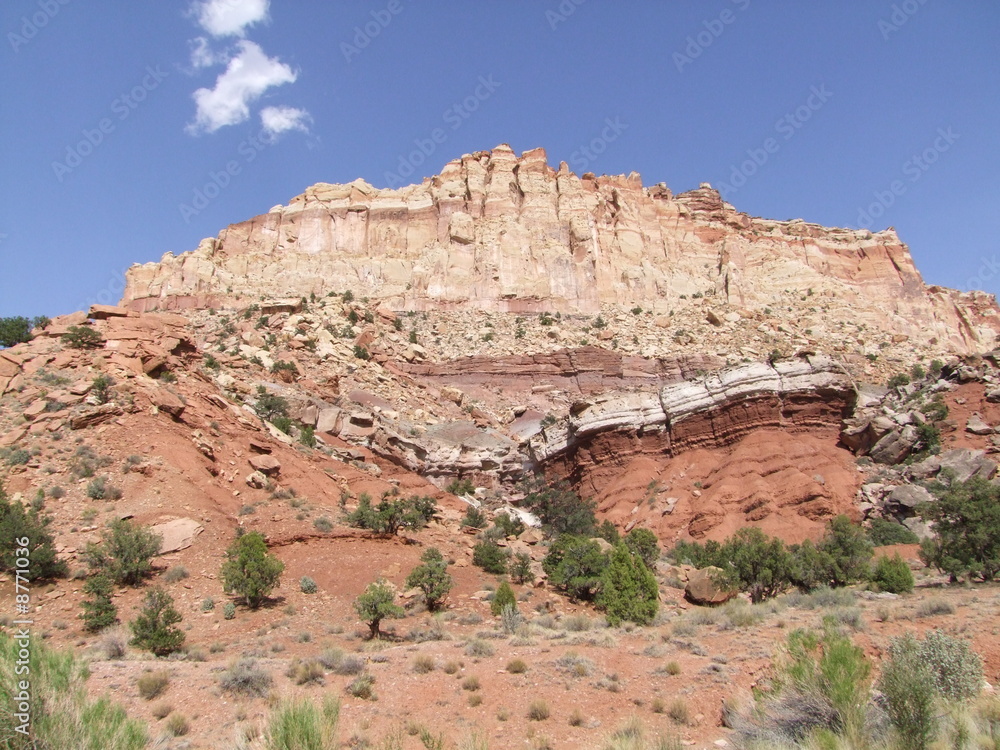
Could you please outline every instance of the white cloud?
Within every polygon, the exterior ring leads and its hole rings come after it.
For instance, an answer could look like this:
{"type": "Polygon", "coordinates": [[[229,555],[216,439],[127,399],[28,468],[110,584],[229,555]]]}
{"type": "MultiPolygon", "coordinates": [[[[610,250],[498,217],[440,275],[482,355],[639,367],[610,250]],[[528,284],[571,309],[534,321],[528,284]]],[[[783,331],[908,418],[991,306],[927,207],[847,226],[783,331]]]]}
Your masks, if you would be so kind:
{"type": "Polygon", "coordinates": [[[269,58],[256,43],[244,40],[238,43],[238,53],[229,60],[226,71],[219,75],[213,89],[199,88],[193,95],[197,108],[195,122],[188,126],[188,133],[214,132],[224,126],[239,124],[250,118],[249,104],[255,101],[270,88],[293,82],[297,79],[297,73],[276,58],[269,58]]]}
{"type": "Polygon", "coordinates": [[[307,110],[286,106],[270,106],[261,110],[260,114],[262,125],[269,135],[277,135],[290,130],[297,130],[308,133],[308,123],[312,120],[307,110]]]}
{"type": "Polygon", "coordinates": [[[188,42],[191,49],[191,65],[196,70],[213,66],[218,63],[225,62],[226,59],[224,55],[214,52],[210,47],[209,41],[204,37],[198,37],[188,42]]]}
{"type": "Polygon", "coordinates": [[[235,36],[243,37],[248,26],[268,20],[269,0],[196,0],[192,6],[192,11],[201,27],[214,37],[235,36]]]}

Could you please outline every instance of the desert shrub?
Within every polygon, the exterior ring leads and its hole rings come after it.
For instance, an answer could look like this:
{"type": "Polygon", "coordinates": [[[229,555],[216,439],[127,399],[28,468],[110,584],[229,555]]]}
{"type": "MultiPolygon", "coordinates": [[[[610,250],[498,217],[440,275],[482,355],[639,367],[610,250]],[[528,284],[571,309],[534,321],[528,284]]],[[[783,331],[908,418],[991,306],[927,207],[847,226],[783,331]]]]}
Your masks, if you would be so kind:
{"type": "Polygon", "coordinates": [[[87,667],[70,652],[55,651],[44,646],[41,639],[32,639],[28,648],[29,654],[26,661],[22,655],[22,644],[5,633],[0,633],[0,696],[4,709],[0,714],[0,736],[3,748],[11,750],[78,748],[109,750],[142,750],[148,747],[148,735],[144,723],[130,718],[122,708],[106,697],[91,700],[86,687],[87,667]],[[16,728],[23,723],[15,714],[15,698],[21,690],[19,683],[26,679],[24,674],[30,674],[31,709],[30,736],[19,734],[16,728]]]}
{"type": "Polygon", "coordinates": [[[641,625],[649,625],[657,615],[659,600],[659,588],[655,577],[641,557],[630,550],[626,536],[626,543],[617,545],[611,553],[609,561],[600,578],[600,590],[597,596],[597,603],[605,612],[609,625],[616,626],[627,620],[641,625]]]}
{"type": "Polygon", "coordinates": [[[434,657],[429,654],[418,654],[413,661],[413,672],[420,674],[425,674],[434,670],[436,665],[434,657]]]}
{"type": "Polygon", "coordinates": [[[139,677],[137,681],[137,688],[140,696],[147,701],[151,700],[161,695],[166,689],[170,681],[169,674],[164,670],[144,674],[139,677]]]}
{"type": "Polygon", "coordinates": [[[949,575],[954,580],[963,577],[992,581],[1000,572],[1000,488],[979,477],[960,483],[953,483],[937,501],[917,509],[922,518],[933,525],[935,537],[921,542],[920,556],[925,563],[949,575]]]}
{"type": "Polygon", "coordinates": [[[647,567],[652,568],[660,556],[660,550],[657,537],[650,529],[635,527],[624,536],[624,543],[631,553],[639,558],[647,567]]]}
{"type": "Polygon", "coordinates": [[[475,493],[476,488],[471,479],[467,478],[456,479],[449,483],[446,489],[448,492],[457,495],[471,495],[475,493]]]}
{"type": "Polygon", "coordinates": [[[278,584],[285,565],[268,552],[266,542],[260,533],[254,531],[238,536],[226,551],[226,558],[222,566],[221,573],[224,589],[227,593],[233,592],[243,597],[250,608],[256,609],[278,584]]]}
{"type": "Polygon", "coordinates": [[[162,577],[165,582],[170,583],[174,583],[189,577],[189,573],[185,567],[178,564],[177,566],[173,566],[163,573],[162,577]]]}
{"type": "Polygon", "coordinates": [[[303,576],[300,580],[300,589],[303,593],[310,594],[315,594],[318,589],[316,582],[310,576],[303,576]]]}
{"type": "Polygon", "coordinates": [[[896,594],[912,592],[914,585],[914,577],[907,563],[896,553],[892,558],[883,555],[879,557],[873,569],[870,581],[880,590],[896,594]]]}
{"type": "Polygon", "coordinates": [[[664,666],[664,670],[668,675],[675,676],[681,673],[681,667],[678,661],[670,661],[664,666]]]}
{"type": "Polygon", "coordinates": [[[872,544],[865,532],[860,526],[853,524],[847,516],[841,515],[832,520],[824,537],[818,545],[819,551],[828,555],[830,559],[830,577],[833,586],[843,586],[867,579],[873,552],[872,544]]]}
{"type": "Polygon", "coordinates": [[[971,650],[966,642],[936,630],[928,633],[923,641],[919,643],[920,658],[926,663],[931,671],[936,690],[946,698],[957,701],[970,700],[978,696],[983,686],[983,671],[981,658],[971,650]]]}
{"type": "Polygon", "coordinates": [[[190,728],[187,718],[182,714],[175,712],[170,714],[165,724],[166,731],[171,735],[176,737],[186,735],[190,728]]]}
{"type": "Polygon", "coordinates": [[[376,698],[373,687],[375,679],[372,675],[365,673],[355,678],[346,688],[348,693],[357,698],[368,700],[375,700],[376,698]]]}
{"type": "Polygon", "coordinates": [[[504,632],[508,634],[512,634],[516,633],[523,622],[523,619],[515,604],[506,604],[500,611],[501,624],[504,632]]]}
{"type": "Polygon", "coordinates": [[[28,318],[21,316],[8,317],[0,318],[0,347],[8,348],[31,340],[32,324],[28,318]]]}
{"type": "Polygon", "coordinates": [[[495,651],[492,645],[482,639],[476,638],[471,640],[466,644],[465,651],[466,655],[472,657],[488,657],[493,655],[495,651]]]}
{"type": "Polygon", "coordinates": [[[916,611],[916,617],[921,618],[943,615],[949,615],[955,612],[954,606],[945,600],[937,598],[931,598],[919,604],[916,611]]]}
{"type": "Polygon", "coordinates": [[[530,721],[542,721],[546,720],[550,717],[551,713],[549,706],[544,700],[535,700],[530,704],[527,715],[530,721]]]}
{"type": "Polygon", "coordinates": [[[101,476],[93,479],[86,487],[85,493],[88,498],[95,500],[117,500],[121,498],[122,494],[121,490],[116,487],[107,485],[107,477],[101,476]]]}
{"type": "Polygon", "coordinates": [[[883,662],[878,688],[885,699],[886,710],[893,725],[905,747],[915,750],[926,750],[937,734],[937,720],[934,706],[936,694],[933,675],[929,666],[920,653],[919,643],[910,633],[893,640],[890,646],[888,658],[883,662]]]}
{"type": "Polygon", "coordinates": [[[756,527],[746,527],[740,529],[722,545],[721,554],[726,563],[723,567],[725,583],[741,591],[749,593],[752,602],[757,603],[780,593],[790,585],[792,573],[792,557],[784,543],[779,539],[769,537],[756,527]]]}
{"type": "Polygon", "coordinates": [[[181,621],[181,616],[173,606],[173,599],[162,588],[156,587],[147,593],[143,606],[136,618],[129,624],[133,634],[132,645],[149,651],[158,656],[164,656],[179,650],[185,639],[184,633],[173,625],[181,621]]]}
{"type": "Polygon", "coordinates": [[[52,519],[41,514],[40,508],[33,506],[29,508],[22,503],[9,500],[0,481],[0,539],[7,540],[0,548],[0,569],[10,573],[18,571],[32,581],[67,576],[68,568],[67,563],[57,557],[54,538],[48,529],[52,519]],[[29,561],[26,568],[18,567],[17,562],[25,558],[29,561]]]}
{"type": "Polygon", "coordinates": [[[687,725],[691,722],[691,717],[690,710],[686,701],[682,698],[675,698],[668,707],[666,713],[676,724],[687,725]]]}
{"type": "Polygon", "coordinates": [[[325,695],[321,709],[314,702],[307,699],[282,701],[271,713],[265,733],[265,739],[267,750],[322,750],[337,746],[337,729],[339,724],[340,704],[338,700],[325,695]]]}
{"type": "Polygon", "coordinates": [[[465,678],[462,682],[462,689],[471,692],[477,691],[480,689],[481,685],[479,678],[473,675],[465,678]]]}
{"type": "Polygon", "coordinates": [[[484,511],[474,505],[468,505],[465,515],[461,523],[462,527],[478,529],[483,529],[488,525],[489,521],[488,517],[484,511]]]}
{"type": "Polygon", "coordinates": [[[151,714],[157,719],[165,719],[173,710],[172,706],[168,703],[162,702],[151,708],[151,714]]]}
{"type": "Polygon", "coordinates": [[[677,542],[673,549],[667,554],[676,564],[687,564],[699,569],[711,566],[723,568],[725,561],[722,556],[722,545],[718,542],[711,540],[702,545],[701,543],[681,540],[677,542]]]}
{"type": "Polygon", "coordinates": [[[85,558],[93,571],[97,573],[104,573],[119,585],[139,585],[152,571],[151,559],[159,553],[163,537],[127,520],[119,519],[112,522],[102,535],[100,544],[88,543],[85,552],[85,558]]]}
{"type": "Polygon", "coordinates": [[[91,327],[81,326],[70,326],[67,331],[61,338],[62,342],[73,348],[95,348],[99,347],[103,344],[103,340],[99,332],[91,327]]]}
{"type": "Polygon", "coordinates": [[[289,667],[287,676],[297,685],[312,684],[319,684],[323,682],[324,678],[324,673],[323,666],[318,660],[312,659],[307,660],[295,660],[289,667]]]}
{"type": "Polygon", "coordinates": [[[512,607],[516,610],[517,606],[516,597],[512,588],[507,582],[503,582],[497,589],[490,603],[491,612],[494,616],[498,616],[503,612],[505,608],[512,607]]]}
{"type": "Polygon", "coordinates": [[[508,573],[513,581],[520,584],[530,584],[534,582],[535,576],[531,568],[531,558],[526,552],[518,552],[513,555],[508,564],[508,573]]]}
{"type": "Polygon", "coordinates": [[[254,411],[264,420],[273,422],[276,417],[288,417],[289,406],[287,400],[280,396],[270,393],[264,385],[258,385],[256,393],[256,399],[253,405],[254,411]]]}
{"type": "Polygon", "coordinates": [[[223,608],[223,613],[224,619],[229,620],[234,619],[236,613],[236,609],[235,604],[231,602],[227,602],[223,608]]]}
{"type": "Polygon", "coordinates": [[[600,584],[601,576],[608,563],[608,557],[594,540],[562,534],[551,546],[548,553],[542,562],[542,566],[549,578],[550,583],[566,592],[571,598],[587,600],[594,598],[600,584]]]}
{"type": "Polygon", "coordinates": [[[383,619],[390,618],[398,618],[404,615],[403,608],[395,604],[395,592],[385,580],[380,579],[367,586],[365,590],[354,602],[354,608],[358,615],[369,626],[371,639],[381,637],[380,624],[383,619]]]}
{"type": "Polygon", "coordinates": [[[917,544],[919,540],[915,533],[901,524],[884,519],[876,518],[870,521],[867,533],[870,540],[874,546],[886,546],[900,544],[917,544]]]}
{"type": "Polygon", "coordinates": [[[112,599],[113,587],[111,580],[107,576],[101,575],[90,576],[83,586],[83,592],[88,596],[81,604],[83,611],[80,616],[84,624],[84,629],[90,632],[97,632],[117,622],[117,609],[112,599]]]}
{"type": "Polygon", "coordinates": [[[216,604],[214,598],[210,597],[206,597],[202,602],[201,607],[201,612],[208,612],[214,610],[216,604]]]}
{"type": "Polygon", "coordinates": [[[102,633],[98,643],[98,647],[104,658],[110,660],[119,660],[126,656],[129,638],[124,628],[119,626],[114,626],[105,629],[102,633]]]}
{"type": "Polygon", "coordinates": [[[362,494],[357,509],[347,516],[347,522],[356,527],[370,530],[380,534],[395,535],[400,528],[418,529],[424,527],[433,517],[436,511],[436,507],[432,498],[423,497],[395,500],[383,497],[377,506],[373,506],[370,497],[366,494],[362,494]]]}
{"type": "Polygon", "coordinates": [[[229,665],[219,678],[220,688],[225,692],[240,696],[253,697],[261,697],[266,695],[272,686],[273,678],[270,673],[258,665],[255,659],[247,657],[242,657],[229,665]]]}
{"type": "Polygon", "coordinates": [[[113,381],[110,377],[102,373],[98,375],[92,380],[91,387],[91,393],[95,398],[99,404],[106,404],[110,399],[110,391],[113,381]]]}
{"type": "Polygon", "coordinates": [[[593,534],[597,526],[595,514],[595,501],[583,499],[564,482],[548,486],[537,484],[528,484],[524,505],[540,518],[544,532],[549,536],[555,537],[565,534],[581,536],[589,536],[593,534]]]}
{"type": "Polygon", "coordinates": [[[518,536],[525,531],[526,527],[523,521],[518,517],[512,514],[500,512],[495,515],[494,523],[504,537],[518,536]]]}
{"type": "Polygon", "coordinates": [[[434,611],[439,608],[454,584],[452,577],[447,572],[447,563],[438,549],[430,547],[421,556],[421,563],[411,571],[406,580],[406,586],[410,588],[419,588],[423,594],[428,610],[434,611]]]}
{"type": "Polygon", "coordinates": [[[501,548],[494,540],[484,540],[474,544],[472,563],[488,573],[500,575],[506,572],[508,559],[510,555],[509,549],[501,548]]]}
{"type": "Polygon", "coordinates": [[[595,663],[588,658],[580,656],[575,651],[567,651],[554,662],[558,670],[565,672],[575,677],[581,677],[588,676],[595,670],[595,663]]]}
{"type": "Polygon", "coordinates": [[[523,659],[517,658],[510,661],[506,666],[506,671],[512,674],[521,674],[528,671],[528,665],[523,659]]]}

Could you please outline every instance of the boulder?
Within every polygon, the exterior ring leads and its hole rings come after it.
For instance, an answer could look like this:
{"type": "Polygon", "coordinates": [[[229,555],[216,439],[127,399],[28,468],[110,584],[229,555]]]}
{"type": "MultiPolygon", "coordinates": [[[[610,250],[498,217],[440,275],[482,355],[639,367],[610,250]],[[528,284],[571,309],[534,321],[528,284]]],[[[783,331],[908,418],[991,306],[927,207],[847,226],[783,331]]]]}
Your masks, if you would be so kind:
{"type": "Polygon", "coordinates": [[[166,413],[174,419],[178,419],[186,408],[184,402],[177,396],[170,391],[164,388],[158,388],[150,396],[152,405],[159,411],[166,413]]]}
{"type": "Polygon", "coordinates": [[[256,471],[268,476],[275,475],[280,472],[281,465],[278,459],[269,454],[252,455],[249,459],[249,463],[256,471]]]}
{"type": "Polygon", "coordinates": [[[994,434],[995,429],[984,421],[979,413],[975,413],[968,419],[965,430],[972,434],[981,436],[994,434]]]}
{"type": "Polygon", "coordinates": [[[71,417],[69,421],[71,429],[76,430],[96,425],[113,419],[123,414],[123,410],[113,403],[108,403],[86,411],[82,412],[71,417]]]}
{"type": "Polygon", "coordinates": [[[162,541],[159,553],[161,555],[179,551],[190,547],[195,537],[202,532],[204,527],[194,519],[186,518],[181,518],[151,526],[149,531],[161,535],[162,541]]]}
{"type": "Polygon", "coordinates": [[[934,501],[935,497],[926,489],[918,485],[902,485],[894,488],[886,498],[886,502],[890,509],[896,512],[903,510],[906,515],[912,515],[916,508],[925,503],[934,501]]]}
{"type": "Polygon", "coordinates": [[[249,487],[257,489],[262,489],[266,487],[268,481],[266,476],[262,473],[258,471],[254,471],[245,478],[246,483],[249,487]]]}
{"type": "Polygon", "coordinates": [[[877,441],[872,447],[869,454],[874,461],[891,465],[898,463],[908,456],[917,442],[918,438],[917,429],[910,424],[890,431],[877,441]]]}
{"type": "Polygon", "coordinates": [[[319,410],[315,427],[316,431],[322,433],[336,434],[339,430],[341,414],[341,409],[334,407],[330,407],[319,410]]]}
{"type": "Polygon", "coordinates": [[[685,590],[685,597],[693,603],[701,605],[716,605],[724,603],[735,597],[737,592],[723,588],[716,583],[714,577],[724,572],[715,566],[710,566],[703,569],[692,571],[689,575],[685,590]]]}

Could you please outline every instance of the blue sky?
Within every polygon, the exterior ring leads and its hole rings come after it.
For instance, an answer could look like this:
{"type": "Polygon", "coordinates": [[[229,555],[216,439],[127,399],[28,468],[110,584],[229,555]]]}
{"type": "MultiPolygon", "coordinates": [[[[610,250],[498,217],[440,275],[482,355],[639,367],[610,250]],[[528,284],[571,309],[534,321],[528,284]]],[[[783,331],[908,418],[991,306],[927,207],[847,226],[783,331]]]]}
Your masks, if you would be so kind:
{"type": "Polygon", "coordinates": [[[801,218],[834,226],[896,227],[929,283],[1000,292],[1000,54],[1000,6],[994,1],[719,0],[697,1],[526,0],[322,2],[318,0],[163,0],[159,1],[7,0],[0,9],[3,165],[0,179],[0,315],[56,315],[120,297],[122,272],[128,265],[195,248],[201,239],[287,201],[313,183],[365,179],[377,186],[433,174],[449,159],[507,141],[518,152],[542,145],[554,166],[566,159],[575,170],[614,174],[638,171],[647,185],[663,181],[677,193],[711,181],[741,211],[777,219],[801,218]]]}

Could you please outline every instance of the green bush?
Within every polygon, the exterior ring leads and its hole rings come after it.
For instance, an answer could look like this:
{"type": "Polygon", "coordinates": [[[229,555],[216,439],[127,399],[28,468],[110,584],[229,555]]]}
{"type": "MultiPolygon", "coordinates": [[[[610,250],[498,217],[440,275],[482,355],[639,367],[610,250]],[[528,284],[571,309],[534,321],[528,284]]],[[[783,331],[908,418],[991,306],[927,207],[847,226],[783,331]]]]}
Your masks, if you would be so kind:
{"type": "Polygon", "coordinates": [[[659,558],[660,550],[657,537],[650,529],[636,527],[626,534],[624,541],[627,548],[651,569],[659,558]]]}
{"type": "Polygon", "coordinates": [[[923,519],[933,525],[936,537],[922,541],[920,555],[924,563],[950,575],[953,581],[963,577],[992,581],[1000,571],[1000,488],[979,477],[960,483],[955,483],[943,493],[938,501],[917,509],[923,519]]]}
{"type": "Polygon", "coordinates": [[[871,581],[879,590],[897,594],[912,592],[914,585],[914,577],[907,563],[897,553],[891,558],[883,555],[878,558],[871,575],[871,581]]]}
{"type": "Polygon", "coordinates": [[[868,531],[868,537],[874,546],[885,546],[901,544],[915,544],[919,542],[919,538],[909,529],[901,524],[884,519],[875,518],[870,521],[868,531]]]}
{"type": "Polygon", "coordinates": [[[725,562],[723,567],[725,582],[734,588],[749,593],[752,602],[757,603],[781,593],[790,585],[792,574],[792,557],[784,543],[779,539],[769,537],[756,527],[744,527],[739,530],[722,545],[721,557],[725,562]]]}
{"type": "Polygon", "coordinates": [[[453,586],[454,582],[451,576],[447,571],[447,563],[438,549],[430,547],[421,556],[421,564],[417,566],[411,571],[406,580],[406,587],[411,588],[419,588],[423,594],[426,606],[432,612],[439,608],[453,586]]]}
{"type": "Polygon", "coordinates": [[[165,671],[158,671],[144,674],[137,679],[137,688],[141,697],[146,700],[151,700],[162,694],[168,686],[170,681],[169,674],[165,671]]]}
{"type": "Polygon", "coordinates": [[[93,379],[91,386],[91,393],[97,400],[99,404],[107,403],[110,399],[110,391],[113,381],[108,375],[100,374],[93,379]]]}
{"type": "Polygon", "coordinates": [[[542,564],[551,584],[563,590],[573,599],[589,600],[594,598],[600,584],[601,576],[608,563],[608,557],[596,542],[590,539],[568,535],[561,535],[551,546],[542,564]]]}
{"type": "Polygon", "coordinates": [[[832,520],[824,537],[818,545],[819,551],[829,555],[831,563],[830,576],[833,586],[842,586],[867,579],[874,548],[861,526],[853,524],[847,516],[841,515],[832,520]]]}
{"type": "Polygon", "coordinates": [[[944,697],[954,701],[972,700],[980,694],[983,686],[983,672],[982,661],[978,654],[971,650],[966,642],[936,630],[928,633],[919,648],[920,656],[932,672],[935,688],[944,697]]]}
{"type": "Polygon", "coordinates": [[[506,572],[508,559],[510,555],[509,550],[500,547],[494,540],[484,540],[474,544],[472,563],[488,573],[500,575],[506,572]]]}
{"type": "Polygon", "coordinates": [[[164,656],[180,650],[185,639],[184,632],[173,626],[182,619],[180,614],[174,609],[172,597],[160,587],[155,587],[147,593],[142,610],[130,625],[133,636],[131,643],[137,647],[149,651],[158,656],[164,656]]]}
{"type": "Polygon", "coordinates": [[[699,569],[712,566],[723,568],[725,561],[722,556],[722,544],[711,539],[703,545],[697,542],[690,542],[682,540],[678,542],[668,555],[676,564],[687,564],[699,569]]]}
{"type": "Polygon", "coordinates": [[[140,526],[136,526],[128,520],[117,519],[103,532],[100,544],[88,543],[85,552],[85,558],[94,573],[104,573],[119,585],[139,585],[152,571],[151,559],[159,553],[162,542],[162,537],[140,526]]]}
{"type": "Polygon", "coordinates": [[[254,411],[264,420],[273,422],[275,418],[282,417],[287,418],[289,406],[287,400],[280,396],[271,393],[262,385],[258,385],[256,393],[256,400],[253,406],[254,411]]]}
{"type": "Polygon", "coordinates": [[[455,495],[470,495],[474,494],[476,487],[470,479],[465,478],[463,479],[455,479],[447,486],[446,491],[455,495]]]}
{"type": "Polygon", "coordinates": [[[580,536],[592,536],[597,526],[594,512],[596,507],[595,501],[583,499],[566,484],[562,483],[547,486],[536,484],[528,484],[524,503],[527,508],[540,518],[545,534],[554,537],[565,534],[580,536]]]}
{"type": "Polygon", "coordinates": [[[58,558],[52,534],[47,530],[52,519],[42,515],[39,507],[26,508],[23,503],[10,501],[0,481],[0,539],[6,540],[0,547],[0,569],[10,573],[20,571],[30,580],[41,580],[67,576],[68,567],[65,561],[58,558]],[[28,558],[28,567],[22,568],[17,567],[17,560],[28,558]]]}
{"type": "Polygon", "coordinates": [[[374,639],[381,637],[380,624],[383,619],[403,617],[404,611],[401,607],[395,604],[395,592],[385,580],[380,579],[367,586],[365,590],[354,602],[354,608],[358,615],[368,626],[370,630],[370,637],[374,639]]]}
{"type": "Polygon", "coordinates": [[[418,497],[401,500],[393,500],[383,497],[377,506],[373,506],[369,495],[365,494],[360,495],[358,508],[347,516],[348,523],[356,527],[370,530],[380,534],[395,535],[400,528],[416,529],[423,528],[433,517],[437,510],[433,499],[429,497],[418,497]]]}
{"type": "Polygon", "coordinates": [[[273,682],[273,678],[270,673],[259,666],[254,658],[242,657],[230,664],[218,679],[222,691],[239,696],[260,697],[267,695],[273,682]]]}
{"type": "Polygon", "coordinates": [[[521,584],[532,584],[535,579],[535,575],[531,568],[531,558],[526,552],[518,552],[513,555],[508,565],[508,572],[514,582],[521,584]]]}
{"type": "Polygon", "coordinates": [[[265,733],[266,747],[270,750],[322,750],[337,746],[337,730],[339,721],[340,703],[335,699],[325,695],[321,710],[310,699],[290,700],[282,701],[271,713],[265,733]]]}
{"type": "Polygon", "coordinates": [[[470,505],[467,509],[464,517],[461,523],[462,527],[478,529],[483,529],[488,525],[489,521],[488,517],[484,511],[474,506],[470,505]]]}
{"type": "Polygon", "coordinates": [[[84,624],[84,629],[90,632],[97,632],[118,622],[117,609],[112,599],[113,591],[112,581],[105,575],[99,575],[89,577],[83,587],[83,591],[89,598],[84,599],[81,604],[83,612],[80,616],[84,624]]]}
{"type": "Polygon", "coordinates": [[[494,522],[503,537],[515,537],[524,532],[526,527],[523,521],[518,517],[511,514],[501,512],[496,514],[494,522]]]}
{"type": "Polygon", "coordinates": [[[633,554],[628,547],[627,543],[617,545],[611,553],[608,564],[601,574],[600,590],[596,602],[605,612],[609,624],[615,627],[625,620],[641,625],[649,625],[653,620],[658,612],[659,590],[657,581],[647,565],[638,554],[633,554]]]}
{"type": "Polygon", "coordinates": [[[311,426],[305,425],[300,428],[299,440],[300,444],[313,449],[316,445],[315,428],[311,426]]]}
{"type": "Polygon", "coordinates": [[[72,348],[97,348],[103,344],[103,340],[99,332],[92,328],[84,326],[70,326],[67,331],[60,339],[72,348]]]}
{"type": "Polygon", "coordinates": [[[227,602],[223,608],[223,613],[224,619],[229,620],[234,619],[236,613],[236,609],[235,604],[231,602],[227,602]]]}
{"type": "Polygon", "coordinates": [[[878,688],[885,698],[886,712],[904,747],[914,750],[927,750],[937,735],[937,719],[934,706],[936,694],[933,675],[929,666],[920,653],[919,643],[910,633],[891,641],[888,658],[883,661],[878,688]]]}
{"type": "Polygon", "coordinates": [[[285,565],[276,557],[268,553],[266,541],[261,533],[254,531],[242,535],[235,540],[226,551],[226,557],[221,570],[224,589],[227,593],[233,592],[243,597],[250,608],[256,609],[278,584],[285,565]]]}
{"type": "Polygon", "coordinates": [[[503,611],[509,607],[513,607],[516,611],[517,605],[516,597],[512,588],[505,580],[497,589],[490,603],[491,612],[493,616],[500,616],[503,611]]]}
{"type": "Polygon", "coordinates": [[[22,750],[76,748],[111,750],[146,750],[149,740],[145,724],[129,718],[124,709],[102,696],[95,700],[90,699],[86,684],[88,669],[69,651],[53,651],[42,645],[41,639],[31,639],[27,666],[23,662],[21,653],[22,645],[5,633],[0,633],[0,701],[4,707],[0,714],[0,746],[7,750],[22,750]],[[30,738],[15,731],[23,723],[14,715],[15,698],[20,691],[19,683],[25,679],[24,666],[30,675],[31,709],[30,738]]]}
{"type": "Polygon", "coordinates": [[[303,576],[300,580],[300,590],[304,593],[309,594],[313,594],[317,592],[318,588],[315,580],[308,576],[303,576]]]}
{"type": "Polygon", "coordinates": [[[32,325],[28,318],[21,316],[0,318],[0,346],[5,348],[14,346],[18,344],[27,342],[31,340],[32,325]]]}
{"type": "Polygon", "coordinates": [[[832,558],[827,552],[821,551],[811,540],[807,539],[802,543],[798,545],[792,545],[789,549],[792,559],[791,582],[803,592],[809,592],[821,587],[827,587],[831,585],[832,558]]]}

